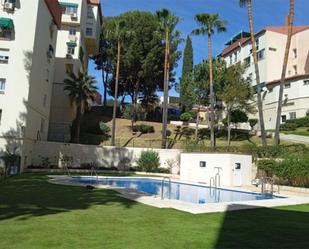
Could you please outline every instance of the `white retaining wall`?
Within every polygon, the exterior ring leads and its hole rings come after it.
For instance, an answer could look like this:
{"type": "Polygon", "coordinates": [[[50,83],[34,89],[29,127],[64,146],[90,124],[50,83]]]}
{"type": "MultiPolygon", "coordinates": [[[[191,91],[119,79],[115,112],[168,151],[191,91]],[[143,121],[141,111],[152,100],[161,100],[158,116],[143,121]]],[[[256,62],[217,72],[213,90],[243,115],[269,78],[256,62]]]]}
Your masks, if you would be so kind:
{"type": "Polygon", "coordinates": [[[252,156],[246,155],[230,154],[208,153],[182,153],[180,163],[180,178],[187,181],[198,182],[210,184],[210,178],[215,176],[217,172],[216,167],[221,167],[220,174],[220,186],[243,186],[251,184],[252,176],[252,156]],[[204,168],[200,163],[205,161],[206,165],[204,168]],[[238,170],[236,164],[241,164],[238,170]]]}
{"type": "MultiPolygon", "coordinates": [[[[142,151],[148,150],[150,149],[144,148],[116,147],[106,146],[83,145],[77,144],[67,144],[61,143],[40,141],[35,143],[32,154],[32,165],[42,165],[42,157],[48,157],[52,165],[56,165],[60,166],[59,158],[60,154],[73,157],[73,167],[79,167],[83,163],[94,163],[99,166],[120,168],[126,165],[136,165],[136,159],[138,159],[142,151]]],[[[172,171],[179,171],[179,166],[180,150],[172,149],[165,150],[163,149],[151,149],[159,153],[160,159],[161,167],[168,168],[168,161],[173,161],[174,166],[172,171]]]]}

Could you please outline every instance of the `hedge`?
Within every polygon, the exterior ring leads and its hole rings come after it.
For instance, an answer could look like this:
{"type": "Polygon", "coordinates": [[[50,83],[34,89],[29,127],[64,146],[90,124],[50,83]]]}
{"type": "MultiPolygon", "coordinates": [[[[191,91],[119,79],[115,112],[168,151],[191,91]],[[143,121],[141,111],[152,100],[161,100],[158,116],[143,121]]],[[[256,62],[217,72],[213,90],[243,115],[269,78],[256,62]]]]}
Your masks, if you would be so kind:
{"type": "Polygon", "coordinates": [[[294,157],[282,160],[268,160],[266,159],[257,161],[257,165],[258,169],[265,171],[266,175],[270,177],[274,177],[277,178],[277,182],[281,184],[293,186],[298,187],[309,187],[309,157],[300,158],[294,157]]]}

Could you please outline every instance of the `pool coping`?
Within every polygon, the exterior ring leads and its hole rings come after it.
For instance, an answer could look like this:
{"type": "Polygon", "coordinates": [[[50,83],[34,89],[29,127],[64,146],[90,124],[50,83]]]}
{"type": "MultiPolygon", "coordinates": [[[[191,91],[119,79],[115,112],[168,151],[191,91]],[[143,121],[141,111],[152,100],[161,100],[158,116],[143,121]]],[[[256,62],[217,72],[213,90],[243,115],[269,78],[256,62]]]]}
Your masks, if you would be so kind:
{"type": "MultiPolygon", "coordinates": [[[[96,184],[94,187],[114,190],[119,193],[118,196],[159,208],[172,208],[177,210],[196,214],[231,211],[258,208],[283,206],[305,204],[309,204],[309,197],[285,195],[281,194],[275,194],[275,196],[280,198],[273,199],[242,201],[225,202],[215,203],[197,204],[178,200],[162,199],[158,196],[156,196],[130,189],[105,185],[101,184],[96,184]]],[[[77,186],[84,186],[87,184],[76,182],[74,183],[70,181],[73,176],[70,177],[66,175],[49,175],[49,182],[55,184],[77,186]]],[[[156,177],[132,177],[104,176],[98,176],[103,179],[110,178],[138,178],[158,180],[164,178],[156,177]]],[[[242,190],[232,187],[220,187],[220,189],[236,191],[254,194],[259,194],[258,192],[242,190]]],[[[174,182],[182,183],[199,186],[210,187],[205,184],[189,182],[176,179],[170,179],[174,182]]],[[[75,176],[78,177],[92,177],[90,176],[75,176]]]]}

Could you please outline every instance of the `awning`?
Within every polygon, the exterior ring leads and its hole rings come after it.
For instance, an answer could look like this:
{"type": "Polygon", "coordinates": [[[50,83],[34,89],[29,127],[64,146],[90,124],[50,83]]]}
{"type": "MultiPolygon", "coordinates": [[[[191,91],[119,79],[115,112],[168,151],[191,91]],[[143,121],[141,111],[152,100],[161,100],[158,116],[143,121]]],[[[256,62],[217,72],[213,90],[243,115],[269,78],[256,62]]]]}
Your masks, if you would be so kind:
{"type": "Polygon", "coordinates": [[[76,47],[77,46],[76,42],[67,42],[67,45],[71,47],[76,47]]]}
{"type": "Polygon", "coordinates": [[[0,18],[0,26],[1,28],[12,29],[13,27],[13,20],[9,18],[0,18]]]}
{"type": "Polygon", "coordinates": [[[62,6],[69,7],[78,7],[78,4],[74,3],[60,2],[61,7],[62,6]]]}

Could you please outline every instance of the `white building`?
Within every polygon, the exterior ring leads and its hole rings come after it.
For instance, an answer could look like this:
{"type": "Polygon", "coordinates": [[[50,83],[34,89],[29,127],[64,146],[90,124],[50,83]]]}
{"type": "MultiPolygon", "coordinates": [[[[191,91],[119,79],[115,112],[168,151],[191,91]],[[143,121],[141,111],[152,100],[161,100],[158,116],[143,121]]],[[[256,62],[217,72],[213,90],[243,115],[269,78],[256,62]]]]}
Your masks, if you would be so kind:
{"type": "Polygon", "coordinates": [[[37,140],[47,140],[49,118],[54,66],[55,61],[54,56],[56,46],[57,34],[57,29],[61,23],[61,10],[57,0],[33,0],[29,1],[11,0],[1,0],[0,5],[0,123],[0,152],[7,150],[18,152],[21,156],[22,166],[27,165],[31,159],[32,147],[33,143],[37,140]]]}
{"type": "Polygon", "coordinates": [[[51,109],[51,116],[49,124],[49,141],[69,142],[71,138],[70,135],[72,122],[75,117],[75,109],[70,102],[66,92],[64,90],[64,85],[63,81],[68,77],[66,73],[73,72],[77,74],[79,70],[87,71],[89,55],[96,53],[98,50],[102,20],[101,6],[99,0],[64,0],[60,2],[62,9],[62,13],[61,28],[58,32],[58,37],[56,51],[56,62],[54,75],[53,90],[51,109]]]}
{"type": "MultiPolygon", "coordinates": [[[[260,80],[262,89],[264,116],[266,129],[274,129],[275,127],[279,92],[279,86],[281,75],[284,54],[286,45],[287,33],[287,25],[280,27],[266,27],[255,35],[258,54],[260,80]]],[[[288,119],[303,117],[309,114],[309,26],[294,26],[293,33],[286,78],[286,83],[284,91],[284,103],[282,111],[282,122],[288,119]]],[[[228,66],[237,63],[243,63],[247,68],[244,76],[250,78],[253,86],[256,86],[254,68],[251,47],[250,33],[240,32],[228,42],[226,47],[221,54],[228,66]]]]}

